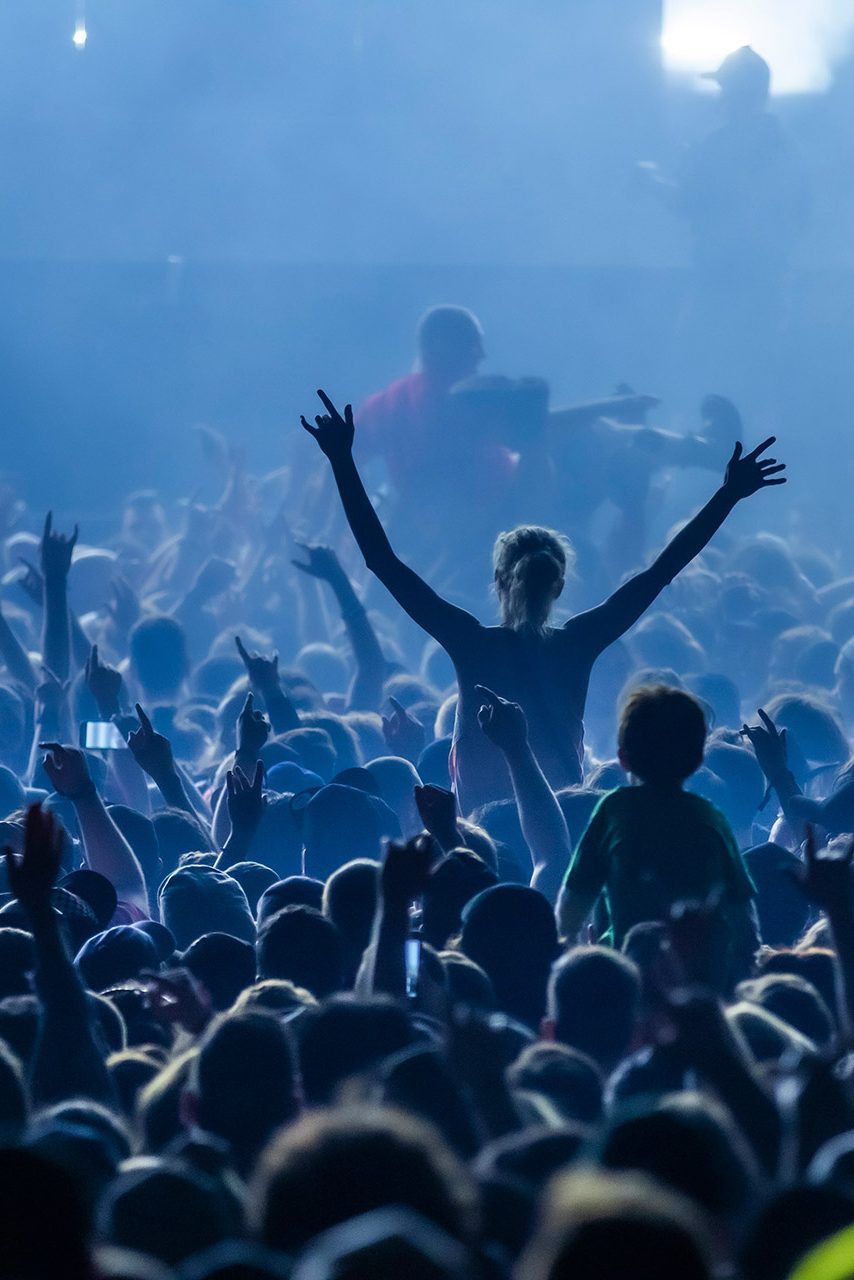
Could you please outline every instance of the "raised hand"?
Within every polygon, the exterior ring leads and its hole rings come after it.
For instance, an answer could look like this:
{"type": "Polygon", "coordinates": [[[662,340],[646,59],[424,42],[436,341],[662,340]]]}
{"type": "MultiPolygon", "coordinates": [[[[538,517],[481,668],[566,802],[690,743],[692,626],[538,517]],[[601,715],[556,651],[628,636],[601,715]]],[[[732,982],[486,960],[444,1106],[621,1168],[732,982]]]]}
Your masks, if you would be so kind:
{"type": "Polygon", "coordinates": [[[128,735],[128,747],[140,767],[156,782],[164,776],[174,771],[174,760],[171,745],[168,738],[156,732],[150,720],[141,706],[136,703],[136,712],[140,725],[139,729],[128,735]]]}
{"type": "Polygon", "coordinates": [[[120,699],[123,683],[121,673],[116,669],[106,664],[101,663],[96,643],[91,649],[85,665],[85,677],[87,685],[103,718],[108,720],[120,712],[120,699]]]}
{"type": "Polygon", "coordinates": [[[265,804],[263,792],[264,769],[262,763],[258,761],[251,781],[239,767],[226,773],[227,807],[233,834],[249,836],[255,831],[262,817],[265,804]]]}
{"type": "Polygon", "coordinates": [[[300,419],[303,428],[314,437],[323,453],[333,462],[351,455],[355,431],[352,408],[350,404],[345,405],[343,417],[323,390],[319,389],[317,393],[328,413],[316,415],[314,428],[309,424],[303,415],[300,419]]]}
{"type": "Polygon", "coordinates": [[[85,755],[82,750],[55,742],[41,742],[38,746],[47,753],[42,762],[43,769],[55,791],[59,794],[73,800],[80,799],[94,792],[94,786],[89,771],[85,755]]]}
{"type": "Polygon", "coordinates": [[[792,873],[801,890],[810,902],[829,916],[841,911],[851,915],[852,875],[852,860],[854,856],[854,842],[835,841],[830,849],[817,851],[814,829],[811,825],[806,825],[805,858],[803,869],[792,873]]]}
{"type": "Polygon", "coordinates": [[[238,757],[256,759],[261,749],[265,744],[271,731],[270,723],[263,713],[255,709],[253,695],[250,690],[237,720],[236,743],[236,752],[238,757]]]}
{"type": "Polygon", "coordinates": [[[299,570],[307,575],[323,581],[330,581],[343,572],[336,553],[333,549],[325,546],[312,546],[296,542],[297,547],[307,556],[308,564],[293,559],[291,563],[299,570]]]}
{"type": "Polygon", "coordinates": [[[786,729],[779,731],[764,710],[760,708],[758,713],[762,726],[749,726],[745,724],[741,731],[741,736],[747,738],[754,750],[758,762],[769,782],[788,769],[786,729]]]}
{"type": "Polygon", "coordinates": [[[504,699],[485,686],[477,685],[474,689],[483,702],[478,712],[478,722],[486,737],[496,746],[503,751],[511,751],[525,746],[528,739],[528,727],[524,712],[519,705],[504,699]]]}
{"type": "Polygon", "coordinates": [[[431,869],[436,857],[435,845],[429,836],[418,836],[404,843],[392,841],[388,844],[381,872],[381,888],[384,899],[401,905],[410,903],[423,896],[427,886],[431,869]]]}
{"type": "Polygon", "coordinates": [[[735,502],[749,497],[761,489],[786,483],[786,477],[778,474],[785,470],[785,463],[778,463],[775,458],[761,459],[760,455],[777,441],[774,436],[768,438],[749,453],[744,456],[742,443],[737,441],[726,469],[723,488],[735,502]]]}
{"type": "Polygon", "coordinates": [[[423,725],[406,711],[400,702],[392,697],[388,698],[393,713],[388,717],[382,716],[383,733],[390,753],[413,762],[417,761],[425,746],[426,734],[423,725]]]}
{"type": "Polygon", "coordinates": [[[425,828],[446,850],[454,846],[458,842],[456,797],[452,791],[431,784],[423,786],[415,786],[414,793],[417,809],[425,828]]]}
{"type": "Polygon", "coordinates": [[[48,512],[45,522],[40,548],[41,572],[46,582],[64,581],[69,573],[73,552],[77,542],[79,530],[76,524],[70,537],[54,532],[52,526],[52,512],[48,512]]]}
{"type": "Polygon", "coordinates": [[[279,656],[277,652],[268,658],[256,652],[251,653],[246,650],[239,635],[235,637],[236,647],[246,669],[252,688],[263,694],[272,688],[279,689],[279,656]]]}
{"type": "Polygon", "coordinates": [[[61,825],[52,813],[36,803],[28,809],[25,821],[23,854],[18,859],[8,846],[4,850],[9,885],[12,892],[24,908],[31,913],[50,910],[51,895],[60,870],[63,842],[61,825]]]}

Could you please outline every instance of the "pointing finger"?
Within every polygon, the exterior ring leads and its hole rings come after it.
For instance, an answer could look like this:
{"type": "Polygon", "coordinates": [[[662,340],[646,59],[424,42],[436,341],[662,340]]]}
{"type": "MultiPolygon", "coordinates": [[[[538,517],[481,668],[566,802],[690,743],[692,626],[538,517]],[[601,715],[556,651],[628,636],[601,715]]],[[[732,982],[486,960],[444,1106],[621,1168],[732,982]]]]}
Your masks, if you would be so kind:
{"type": "Polygon", "coordinates": [[[153,728],[150,720],[141,706],[138,702],[135,707],[137,716],[143,730],[147,735],[153,733],[153,728]]]}
{"type": "Polygon", "coordinates": [[[747,455],[747,458],[751,460],[756,460],[762,452],[776,442],[776,436],[771,436],[766,439],[747,455]]]}

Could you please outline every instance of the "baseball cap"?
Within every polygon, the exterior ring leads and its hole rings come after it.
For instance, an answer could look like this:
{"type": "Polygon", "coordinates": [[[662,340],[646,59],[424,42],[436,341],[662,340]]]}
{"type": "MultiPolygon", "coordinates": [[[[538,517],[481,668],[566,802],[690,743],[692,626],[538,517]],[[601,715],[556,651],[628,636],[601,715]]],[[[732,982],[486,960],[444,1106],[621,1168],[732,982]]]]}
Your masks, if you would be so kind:
{"type": "Polygon", "coordinates": [[[725,87],[762,89],[766,94],[770,86],[771,70],[767,61],[754,51],[750,45],[744,45],[726,56],[716,70],[702,73],[701,78],[711,80],[725,87]]]}

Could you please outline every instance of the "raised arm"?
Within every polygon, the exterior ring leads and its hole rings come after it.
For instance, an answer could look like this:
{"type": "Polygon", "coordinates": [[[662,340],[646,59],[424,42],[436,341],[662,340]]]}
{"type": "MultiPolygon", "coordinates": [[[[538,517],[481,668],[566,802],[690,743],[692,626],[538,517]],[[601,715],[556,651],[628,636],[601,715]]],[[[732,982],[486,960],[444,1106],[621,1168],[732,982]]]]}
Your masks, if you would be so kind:
{"type": "Polygon", "coordinates": [[[153,780],[168,806],[183,810],[206,826],[210,823],[210,809],[197,791],[194,784],[174,758],[170,741],[167,737],[156,732],[149,718],[140,705],[136,703],[136,713],[140,728],[128,734],[127,743],[130,752],[142,771],[153,780]]]}
{"type": "MultiPolygon", "coordinates": [[[[25,573],[18,581],[18,585],[33,603],[40,608],[44,603],[45,583],[42,573],[24,557],[18,557],[25,568],[25,573]]],[[[90,648],[90,643],[73,608],[66,602],[69,622],[71,651],[75,664],[79,667],[84,667],[90,648]]]]}
{"type": "Polygon", "coordinates": [[[278,664],[279,660],[277,651],[269,658],[256,652],[247,651],[239,635],[234,637],[237,651],[246,669],[252,691],[262,699],[273,730],[278,735],[300,727],[300,719],[295,707],[281,686],[278,664]]]}
{"type": "Polygon", "coordinates": [[[739,502],[765,488],[785,484],[785,477],[779,474],[786,466],[772,458],[760,458],[761,454],[775,442],[776,437],[770,437],[748,454],[742,456],[742,444],[737,442],[728,464],[723,483],[709,501],[671,540],[650,567],[629,579],[603,604],[571,620],[567,627],[583,629],[594,652],[598,653],[618,639],[639,620],[664,588],[702,551],[739,502]]]}
{"type": "Polygon", "coordinates": [[[107,810],[91,778],[84,753],[78,749],[55,742],[41,743],[46,753],[43,763],[45,772],[56,792],[70,800],[75,810],[88,866],[106,877],[113,885],[120,900],[148,915],[148,897],[144,876],[136,857],[107,810]]]}
{"type": "Polygon", "coordinates": [[[396,556],[366,492],[352,455],[354,425],[352,408],[347,404],[343,417],[321,389],[318,394],[327,410],[326,414],[316,416],[314,427],[301,417],[303,428],[313,436],[330,463],[346,517],[366,564],[410,617],[444,647],[453,646],[460,636],[479,625],[471,615],[442,598],[396,556]]]}
{"type": "Polygon", "coordinates": [[[70,654],[71,638],[67,583],[72,557],[79,533],[76,525],[70,538],[56,533],[52,530],[52,512],[46,516],[40,551],[44,598],[43,637],[43,662],[61,680],[67,679],[70,673],[70,654]]]}
{"type": "Polygon", "coordinates": [[[561,808],[530,747],[526,718],[521,707],[500,697],[484,686],[476,686],[476,691],[482,700],[478,718],[482,731],[503,753],[509,769],[523,834],[530,850],[533,864],[530,886],[537,889],[554,905],[557,900],[572,854],[571,840],[561,808]]]}
{"type": "Polygon", "coordinates": [[[750,742],[769,785],[776,792],[784,816],[798,842],[804,840],[809,824],[820,827],[833,836],[850,829],[850,811],[854,782],[846,782],[830,796],[820,801],[805,795],[789,767],[786,729],[779,730],[764,710],[760,708],[757,712],[762,725],[744,725],[740,733],[750,742]]]}
{"type": "Polygon", "coordinates": [[[292,564],[303,573],[327,583],[335,596],[353,653],[356,665],[356,672],[348,693],[348,706],[354,710],[377,711],[381,705],[383,688],[387,667],[377,636],[366,610],[356,593],[334,550],[326,547],[297,544],[306,556],[307,564],[294,560],[292,564]]]}
{"type": "Polygon", "coordinates": [[[36,805],[29,808],[25,822],[23,855],[18,861],[7,847],[5,855],[9,886],[26,913],[35,944],[37,960],[35,982],[41,1005],[40,1025],[30,1071],[30,1085],[34,1103],[42,1106],[76,1096],[91,1097],[111,1105],[115,1100],[110,1079],[96,1041],[91,1008],[87,995],[66,949],[52,902],[52,893],[60,868],[62,838],[60,826],[52,814],[36,805]]]}
{"type": "Polygon", "coordinates": [[[387,847],[380,876],[379,894],[370,944],[365,953],[357,984],[357,994],[367,995],[384,993],[403,1000],[407,992],[407,977],[405,955],[405,944],[410,932],[410,907],[422,899],[427,887],[431,866],[436,856],[435,846],[430,836],[418,836],[404,843],[391,841],[387,847]]]}

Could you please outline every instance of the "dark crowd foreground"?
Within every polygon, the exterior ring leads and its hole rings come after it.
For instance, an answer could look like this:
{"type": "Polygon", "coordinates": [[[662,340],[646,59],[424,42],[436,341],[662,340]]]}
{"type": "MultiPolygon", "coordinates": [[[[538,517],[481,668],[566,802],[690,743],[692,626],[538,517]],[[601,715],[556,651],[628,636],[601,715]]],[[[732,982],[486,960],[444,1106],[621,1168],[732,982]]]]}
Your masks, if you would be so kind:
{"type": "MultiPolygon", "coordinates": [[[[654,457],[666,484],[680,465],[722,466],[708,500],[643,568],[644,487],[616,493],[625,526],[609,561],[551,529],[525,523],[499,535],[492,560],[500,622],[488,626],[461,604],[479,608],[478,489],[460,490],[460,472],[398,474],[397,492],[412,496],[381,520],[357,465],[360,424],[392,472],[418,438],[387,436],[377,398],[355,417],[321,393],[321,412],[304,418],[308,486],[282,471],[254,477],[213,432],[205,432],[206,479],[222,496],[168,510],[153,491],[130,494],[115,528],[96,547],[43,521],[4,489],[0,712],[0,798],[5,859],[0,889],[0,1273],[4,1278],[291,1277],[295,1280],[705,1280],[833,1280],[854,1274],[854,917],[851,876],[854,787],[849,736],[854,719],[854,579],[807,540],[791,545],[761,531],[764,505],[786,503],[784,463],[736,438],[738,412],[720,399],[708,407],[709,438],[688,442],[631,424],[644,399],[627,395],[578,416],[589,445],[570,481],[597,505],[595,453],[607,446],[610,467],[654,457]],[[427,584],[391,546],[422,517],[436,526],[437,581],[427,584]],[[726,521],[744,503],[754,532],[736,535],[726,521]],[[564,597],[591,606],[568,616],[564,597]]],[[[479,356],[474,350],[430,384],[443,355],[422,328],[422,372],[392,391],[397,413],[429,411],[479,356]]],[[[469,313],[446,313],[455,349],[480,335],[469,313]]],[[[503,461],[487,447],[482,474],[499,511],[503,461]]]]}

